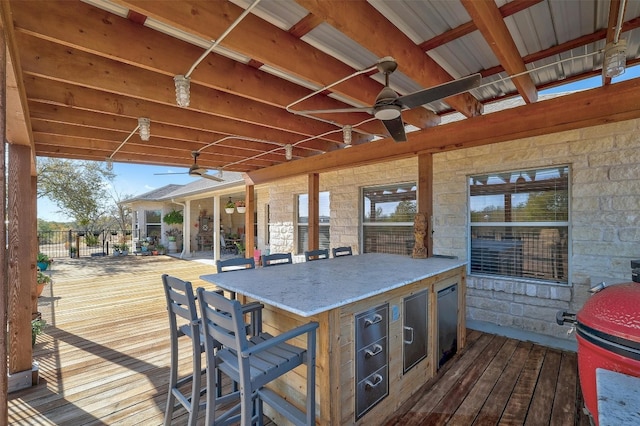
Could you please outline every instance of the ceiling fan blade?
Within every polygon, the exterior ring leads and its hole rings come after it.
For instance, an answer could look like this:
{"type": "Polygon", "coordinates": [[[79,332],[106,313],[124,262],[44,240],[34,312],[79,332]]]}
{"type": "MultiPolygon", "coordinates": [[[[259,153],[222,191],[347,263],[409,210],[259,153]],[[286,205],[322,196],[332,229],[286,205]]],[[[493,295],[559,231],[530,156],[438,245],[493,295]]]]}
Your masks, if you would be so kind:
{"type": "Polygon", "coordinates": [[[481,78],[481,74],[473,74],[473,75],[449,82],[433,87],[402,96],[398,97],[398,102],[405,107],[410,109],[458,94],[462,93],[477,87],[480,85],[481,78]]]}
{"type": "Polygon", "coordinates": [[[316,114],[339,113],[365,112],[373,115],[373,108],[369,107],[350,107],[348,108],[329,109],[321,110],[310,110],[296,111],[296,113],[301,114],[316,114]]]}
{"type": "Polygon", "coordinates": [[[154,175],[176,175],[189,174],[186,172],[180,173],[172,172],[169,172],[165,173],[154,173],[154,175]]]}
{"type": "Polygon", "coordinates": [[[399,117],[391,120],[380,120],[384,125],[391,136],[396,142],[403,142],[407,140],[403,121],[400,115],[399,117]]]}
{"type": "Polygon", "coordinates": [[[210,175],[206,173],[202,173],[204,174],[200,174],[197,176],[204,178],[218,182],[224,182],[224,179],[214,175],[210,175]]]}

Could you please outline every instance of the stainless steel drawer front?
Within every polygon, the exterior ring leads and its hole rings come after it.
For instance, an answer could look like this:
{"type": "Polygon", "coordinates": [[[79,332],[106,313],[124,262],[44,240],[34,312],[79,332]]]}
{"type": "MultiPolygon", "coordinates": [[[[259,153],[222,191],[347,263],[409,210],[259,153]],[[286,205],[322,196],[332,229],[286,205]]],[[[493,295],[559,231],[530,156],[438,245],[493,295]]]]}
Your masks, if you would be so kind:
{"type": "Polygon", "coordinates": [[[375,372],[361,381],[357,383],[356,394],[356,420],[363,416],[366,412],[374,406],[388,394],[388,369],[386,364],[385,366],[375,372]]]}
{"type": "Polygon", "coordinates": [[[356,369],[355,373],[356,391],[356,421],[388,394],[388,314],[389,310],[388,303],[355,315],[356,369]]]}
{"type": "Polygon", "coordinates": [[[381,306],[356,315],[355,333],[356,335],[356,348],[358,350],[382,338],[387,336],[388,314],[388,305],[381,306]]]}
{"type": "Polygon", "coordinates": [[[361,378],[368,376],[383,366],[387,364],[388,355],[387,342],[387,338],[383,338],[359,350],[356,354],[357,377],[361,378]]]}

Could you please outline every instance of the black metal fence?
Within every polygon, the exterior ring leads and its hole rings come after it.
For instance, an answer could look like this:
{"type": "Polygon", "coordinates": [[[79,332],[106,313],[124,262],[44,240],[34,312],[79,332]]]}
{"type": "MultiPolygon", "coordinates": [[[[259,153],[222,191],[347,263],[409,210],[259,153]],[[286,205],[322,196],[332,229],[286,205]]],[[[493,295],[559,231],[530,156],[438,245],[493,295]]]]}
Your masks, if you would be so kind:
{"type": "Polygon", "coordinates": [[[139,237],[130,231],[112,230],[91,231],[73,230],[65,231],[38,231],[39,251],[53,258],[70,257],[101,256],[108,255],[113,252],[113,248],[114,244],[127,244],[131,251],[134,246],[133,241],[139,237]]]}

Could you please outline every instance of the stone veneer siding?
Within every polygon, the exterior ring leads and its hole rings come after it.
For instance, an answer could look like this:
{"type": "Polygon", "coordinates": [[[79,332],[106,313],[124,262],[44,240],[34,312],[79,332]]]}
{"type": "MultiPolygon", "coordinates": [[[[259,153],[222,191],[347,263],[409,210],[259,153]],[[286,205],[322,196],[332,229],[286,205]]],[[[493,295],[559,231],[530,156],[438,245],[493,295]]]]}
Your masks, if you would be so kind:
{"type": "MultiPolygon", "coordinates": [[[[319,185],[321,191],[330,191],[330,247],[351,246],[355,254],[360,253],[360,191],[362,187],[417,181],[417,157],[380,164],[359,167],[320,174],[319,185]]],[[[296,252],[295,226],[297,217],[296,206],[297,194],[308,193],[308,176],[303,176],[279,181],[273,184],[256,188],[259,192],[258,201],[258,211],[266,211],[264,204],[269,203],[271,222],[270,249],[271,253],[282,252],[296,252]]],[[[259,228],[266,228],[266,215],[261,222],[258,218],[259,228]]]]}
{"type": "MultiPolygon", "coordinates": [[[[577,312],[589,296],[588,288],[604,278],[611,282],[630,281],[630,259],[640,258],[640,119],[436,154],[433,159],[434,231],[434,253],[468,259],[468,208],[467,175],[569,164],[570,168],[570,210],[569,285],[555,284],[540,281],[472,275],[467,276],[467,319],[471,321],[560,339],[565,342],[574,343],[574,337],[566,334],[568,327],[557,326],[554,316],[559,309],[577,312]]],[[[417,157],[320,174],[320,191],[330,191],[331,215],[331,246],[352,246],[355,253],[360,253],[360,187],[417,180],[417,157]]],[[[270,203],[272,225],[270,239],[270,252],[295,252],[295,195],[307,192],[307,175],[258,187],[259,211],[266,211],[264,204],[270,203]]],[[[259,213],[259,229],[266,229],[266,214],[261,218],[259,213]]]]}
{"type": "Polygon", "coordinates": [[[555,314],[560,309],[577,312],[589,296],[588,288],[604,279],[611,283],[631,280],[630,259],[640,258],[640,119],[622,122],[444,153],[434,156],[434,209],[435,225],[434,244],[436,252],[468,258],[468,208],[467,175],[569,164],[570,168],[570,210],[569,285],[553,284],[531,280],[469,275],[467,279],[467,319],[479,321],[573,341],[573,336],[567,337],[568,327],[560,327],[555,322],[555,314]]]}

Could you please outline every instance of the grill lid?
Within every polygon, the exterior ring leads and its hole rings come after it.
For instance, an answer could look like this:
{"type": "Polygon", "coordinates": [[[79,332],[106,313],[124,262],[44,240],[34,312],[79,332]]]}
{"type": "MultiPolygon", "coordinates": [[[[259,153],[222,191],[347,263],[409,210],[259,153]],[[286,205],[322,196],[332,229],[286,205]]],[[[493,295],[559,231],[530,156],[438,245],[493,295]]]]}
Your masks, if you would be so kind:
{"type": "Polygon", "coordinates": [[[607,287],[590,297],[576,316],[577,322],[599,332],[603,335],[609,335],[633,342],[640,342],[640,283],[631,282],[607,287]]]}

